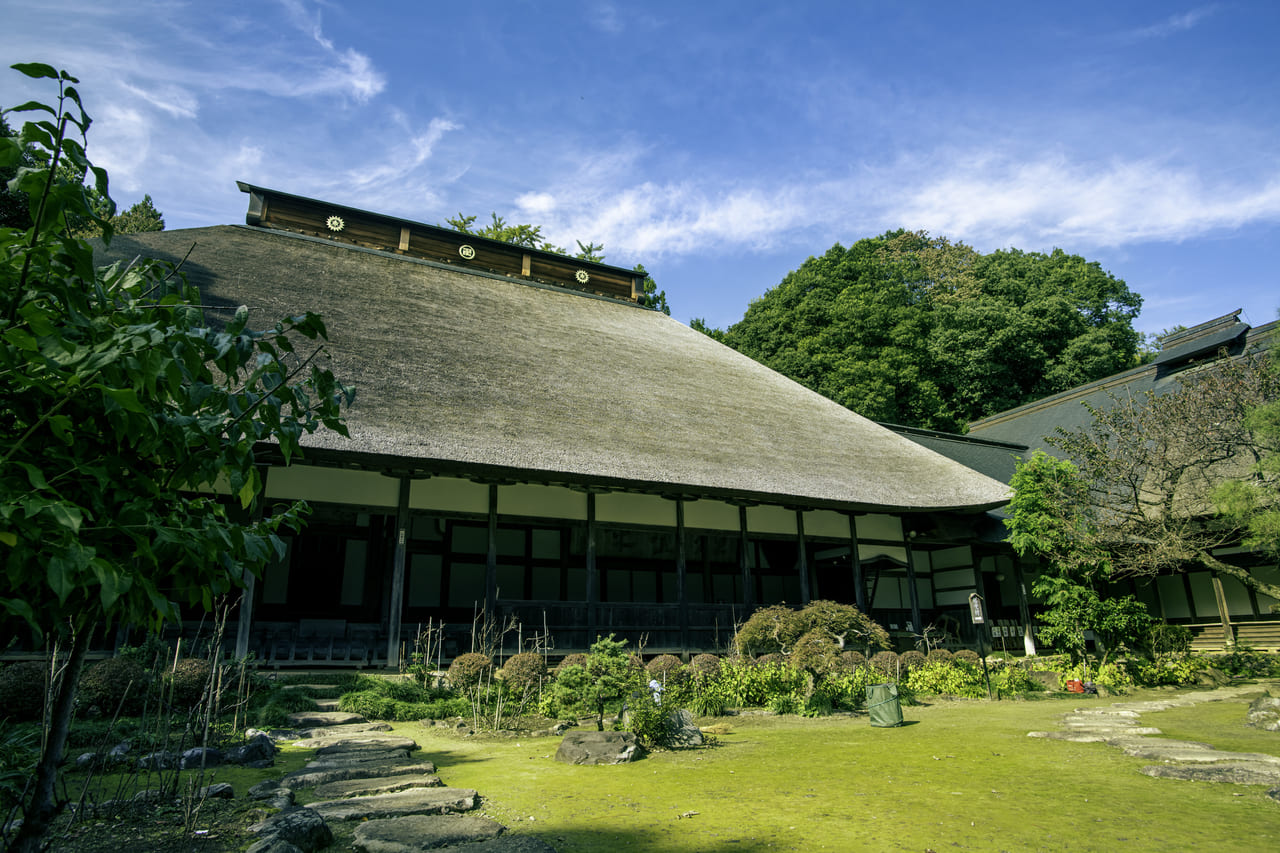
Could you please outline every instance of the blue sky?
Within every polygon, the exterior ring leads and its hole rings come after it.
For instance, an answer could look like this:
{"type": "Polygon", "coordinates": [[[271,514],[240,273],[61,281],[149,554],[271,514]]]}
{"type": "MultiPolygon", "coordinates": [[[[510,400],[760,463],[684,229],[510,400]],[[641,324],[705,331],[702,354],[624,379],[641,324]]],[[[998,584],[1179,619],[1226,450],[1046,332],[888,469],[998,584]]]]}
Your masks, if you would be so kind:
{"type": "MultiPolygon", "coordinates": [[[[112,174],[113,196],[127,205],[149,192],[172,228],[242,222],[247,202],[236,179],[435,224],[460,211],[541,224],[550,240],[604,243],[608,263],[647,265],[683,322],[698,316],[721,328],[741,318],[748,304],[811,255],[893,228],[924,229],[987,251],[1003,247],[1042,251],[1058,247],[1096,261],[1146,298],[1137,326],[1145,332],[1200,322],[1239,307],[1254,326],[1276,318],[1280,302],[1280,4],[1273,2],[850,2],[832,3],[674,2],[315,2],[311,0],[240,2],[0,0],[0,54],[6,62],[44,61],[77,74],[91,116],[90,156],[112,174]]],[[[0,105],[52,94],[7,69],[0,73],[0,105]]]]}

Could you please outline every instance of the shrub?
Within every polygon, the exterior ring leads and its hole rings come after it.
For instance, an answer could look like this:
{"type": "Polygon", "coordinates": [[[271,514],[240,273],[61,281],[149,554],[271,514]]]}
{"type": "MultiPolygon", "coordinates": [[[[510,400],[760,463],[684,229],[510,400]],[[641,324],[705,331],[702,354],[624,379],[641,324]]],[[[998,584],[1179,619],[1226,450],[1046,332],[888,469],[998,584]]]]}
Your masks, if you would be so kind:
{"type": "Polygon", "coordinates": [[[493,661],[489,656],[479,653],[464,653],[453,660],[448,671],[448,681],[456,689],[465,694],[475,695],[484,679],[493,672],[493,661]]]}
{"type": "Polygon", "coordinates": [[[851,672],[864,667],[866,663],[866,657],[861,652],[855,651],[845,651],[840,654],[839,658],[842,668],[851,672]]]}
{"type": "Polygon", "coordinates": [[[904,673],[908,673],[912,670],[924,665],[927,659],[924,653],[914,650],[910,650],[900,654],[900,662],[904,673]]]}
{"type": "Polygon", "coordinates": [[[342,711],[359,714],[369,720],[388,720],[394,718],[396,701],[378,691],[369,690],[344,694],[339,701],[339,707],[342,711]]]}
{"type": "Polygon", "coordinates": [[[7,717],[14,721],[34,721],[42,718],[46,688],[45,684],[48,668],[46,664],[34,661],[12,663],[0,669],[0,717],[7,717]]]}
{"type": "Polygon", "coordinates": [[[887,678],[896,679],[899,677],[900,669],[900,660],[898,655],[894,652],[886,650],[876,653],[870,660],[871,667],[887,678]]]}
{"type": "Polygon", "coordinates": [[[567,655],[559,662],[555,668],[555,672],[557,675],[564,669],[571,666],[578,666],[585,667],[587,662],[587,655],[582,653],[572,653],[567,655]]]}
{"type": "Polygon", "coordinates": [[[184,710],[190,709],[198,704],[205,695],[211,672],[211,667],[208,661],[200,658],[185,658],[176,662],[172,669],[165,673],[166,689],[165,693],[173,707],[184,710]]]}
{"type": "Polygon", "coordinates": [[[1187,626],[1158,622],[1147,633],[1147,644],[1151,653],[1158,656],[1168,654],[1187,655],[1190,651],[1192,640],[1192,632],[1187,626]]]}
{"type": "Polygon", "coordinates": [[[530,652],[515,655],[507,661],[502,670],[504,684],[517,696],[527,695],[538,690],[546,679],[547,669],[542,655],[530,652]]]}
{"type": "Polygon", "coordinates": [[[926,658],[930,662],[948,662],[952,661],[954,656],[949,650],[941,648],[936,648],[929,651],[926,658]]]}
{"type": "Polygon", "coordinates": [[[797,640],[789,662],[794,667],[819,676],[835,669],[838,665],[840,649],[836,641],[823,631],[814,630],[808,633],[797,640]]]}
{"type": "Polygon", "coordinates": [[[754,654],[779,652],[792,648],[801,637],[813,631],[820,631],[838,644],[854,644],[888,648],[889,642],[888,633],[877,623],[851,605],[816,599],[799,611],[782,604],[757,609],[741,627],[734,638],[734,648],[741,654],[754,654]]]}
{"type": "Polygon", "coordinates": [[[954,660],[949,662],[939,661],[929,661],[923,666],[910,672],[906,683],[912,692],[925,694],[977,698],[987,695],[981,671],[965,661],[954,660]]]}
{"type": "Polygon", "coordinates": [[[788,658],[778,653],[769,653],[760,656],[754,660],[757,665],[768,665],[785,663],[788,658]]]}
{"type": "Polygon", "coordinates": [[[954,660],[959,661],[963,661],[974,665],[981,666],[982,658],[977,652],[971,649],[960,649],[954,653],[954,660]]]}
{"type": "Polygon", "coordinates": [[[656,680],[665,686],[673,686],[684,680],[686,672],[684,665],[678,657],[670,654],[657,655],[647,663],[646,670],[651,679],[656,680]]]}
{"type": "Polygon", "coordinates": [[[1280,675],[1280,656],[1260,652],[1243,643],[1238,643],[1230,652],[1211,658],[1212,664],[1230,676],[1249,678],[1272,677],[1280,675]]]}
{"type": "Polygon", "coordinates": [[[764,662],[747,663],[745,659],[732,659],[723,666],[717,683],[728,701],[740,707],[766,707],[773,696],[803,691],[807,684],[807,675],[780,660],[764,662]]]}
{"type": "Polygon", "coordinates": [[[713,654],[702,653],[695,656],[691,659],[689,666],[689,670],[696,675],[707,676],[713,676],[719,673],[720,667],[720,658],[713,654]]]}
{"type": "Polygon", "coordinates": [[[99,661],[85,671],[79,683],[79,702],[83,711],[96,706],[106,717],[114,716],[118,709],[123,715],[130,716],[137,714],[143,706],[148,684],[147,672],[136,661],[118,657],[99,661]]]}

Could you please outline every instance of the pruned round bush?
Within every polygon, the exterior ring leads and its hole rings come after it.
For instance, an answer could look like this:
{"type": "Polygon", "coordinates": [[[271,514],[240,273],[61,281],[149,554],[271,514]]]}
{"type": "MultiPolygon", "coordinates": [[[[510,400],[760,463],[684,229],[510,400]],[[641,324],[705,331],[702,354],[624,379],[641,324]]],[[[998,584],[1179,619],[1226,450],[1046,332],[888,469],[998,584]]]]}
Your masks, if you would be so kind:
{"type": "Polygon", "coordinates": [[[870,666],[888,678],[898,678],[900,668],[900,663],[898,653],[886,650],[876,653],[870,660],[870,666]]]}
{"type": "Polygon", "coordinates": [[[190,709],[199,703],[205,694],[211,672],[211,667],[208,661],[200,658],[185,658],[178,661],[164,677],[167,684],[166,694],[175,708],[190,709]]]}
{"type": "Polygon", "coordinates": [[[924,653],[914,650],[909,650],[901,654],[899,658],[904,674],[922,666],[927,660],[924,653]]]}
{"type": "Polygon", "coordinates": [[[791,655],[790,662],[793,667],[819,676],[831,672],[837,667],[840,650],[838,644],[823,631],[815,630],[804,635],[797,640],[791,655]]]}
{"type": "Polygon", "coordinates": [[[14,663],[0,668],[0,710],[0,714],[15,721],[35,721],[42,717],[47,665],[34,661],[14,663]]]}
{"type": "Polygon", "coordinates": [[[540,654],[529,652],[518,654],[509,659],[502,669],[503,681],[511,691],[518,695],[526,695],[537,690],[546,678],[546,668],[544,659],[540,654]]]}
{"type": "Polygon", "coordinates": [[[118,710],[125,715],[133,715],[139,712],[143,706],[148,681],[147,672],[133,660],[118,657],[99,661],[87,669],[81,679],[78,689],[79,704],[84,711],[96,706],[107,718],[115,715],[118,710]]]}
{"type": "Polygon", "coordinates": [[[941,648],[936,648],[929,651],[927,656],[927,660],[932,663],[934,662],[949,663],[953,660],[954,656],[949,650],[941,648]]]}
{"type": "Polygon", "coordinates": [[[646,664],[646,670],[650,678],[658,681],[663,684],[677,684],[684,680],[686,674],[683,662],[676,655],[664,654],[655,657],[646,664]]]}
{"type": "Polygon", "coordinates": [[[706,676],[718,674],[720,669],[720,658],[712,654],[703,653],[697,655],[692,658],[689,664],[690,671],[698,675],[706,676]]]}
{"type": "Polygon", "coordinates": [[[469,693],[477,689],[483,679],[493,671],[493,662],[489,656],[479,653],[465,653],[455,658],[448,669],[448,680],[455,689],[469,693]]]}
{"type": "Polygon", "coordinates": [[[570,666],[586,667],[588,659],[587,654],[581,653],[572,653],[567,655],[559,662],[555,668],[555,673],[558,674],[566,668],[570,666]]]}
{"type": "Polygon", "coordinates": [[[784,604],[774,605],[757,609],[739,629],[734,639],[734,645],[739,654],[754,654],[780,652],[793,648],[799,638],[813,631],[821,631],[839,645],[867,645],[888,649],[889,637],[884,628],[854,606],[825,600],[814,600],[800,610],[793,609],[784,604]]]}
{"type": "Polygon", "coordinates": [[[839,657],[842,668],[847,671],[852,672],[862,667],[866,664],[866,657],[860,652],[851,650],[842,652],[839,657]]]}
{"type": "Polygon", "coordinates": [[[781,663],[785,663],[787,658],[778,653],[770,653],[759,656],[755,659],[756,665],[763,665],[781,663]]]}
{"type": "Polygon", "coordinates": [[[960,649],[953,654],[954,660],[967,662],[976,665],[981,665],[982,659],[980,655],[975,651],[971,649],[960,649]]]}

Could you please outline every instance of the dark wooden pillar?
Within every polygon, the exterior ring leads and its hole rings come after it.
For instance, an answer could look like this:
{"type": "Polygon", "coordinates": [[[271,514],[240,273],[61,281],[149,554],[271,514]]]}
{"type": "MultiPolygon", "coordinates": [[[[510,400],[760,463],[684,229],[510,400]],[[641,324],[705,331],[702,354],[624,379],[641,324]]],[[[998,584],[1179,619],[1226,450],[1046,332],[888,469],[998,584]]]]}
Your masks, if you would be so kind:
{"type": "Polygon", "coordinates": [[[740,533],[740,567],[742,575],[743,591],[743,603],[749,615],[755,604],[754,592],[748,556],[749,543],[748,538],[747,509],[744,505],[739,507],[740,533]]]}
{"type": "Polygon", "coordinates": [[[396,529],[396,541],[393,554],[391,591],[388,609],[388,635],[387,668],[398,668],[399,664],[401,625],[402,621],[407,547],[407,534],[410,522],[409,513],[410,486],[412,482],[408,476],[400,477],[396,529]]]}
{"type": "Polygon", "coordinates": [[[807,605],[811,600],[810,578],[808,569],[806,540],[804,528],[803,510],[796,510],[797,539],[798,549],[798,558],[797,562],[800,575],[800,587],[801,605],[807,605]]]}
{"type": "Polygon", "coordinates": [[[497,611],[497,543],[498,527],[497,523],[498,487],[495,483],[488,486],[488,528],[485,579],[485,614],[491,624],[499,624],[501,620],[497,611]]]}
{"type": "Polygon", "coordinates": [[[685,652],[689,651],[689,614],[686,588],[687,560],[684,501],[677,498],[676,503],[676,582],[679,611],[679,631],[681,651],[685,652]]]}
{"type": "Polygon", "coordinates": [[[587,618],[586,622],[587,638],[586,647],[590,647],[594,640],[597,628],[598,618],[597,612],[599,601],[599,576],[596,561],[596,494],[590,491],[587,496],[587,528],[586,573],[587,618]]]}
{"type": "MultiPolygon", "coordinates": [[[[1223,630],[1224,642],[1225,647],[1235,646],[1235,638],[1229,615],[1229,611],[1220,575],[1216,571],[1211,574],[1211,579],[1217,607],[1223,630]]],[[[1191,605],[1194,609],[1194,601],[1191,605]]]]}
{"type": "MultiPolygon", "coordinates": [[[[249,571],[246,575],[239,609],[235,650],[236,659],[243,659],[248,655],[256,588],[256,575],[249,571]]],[[[266,485],[270,470],[269,466],[262,466],[261,471],[262,492],[253,513],[253,520],[262,519],[266,500],[266,485]]]]}
{"type": "MultiPolygon", "coordinates": [[[[1025,578],[1022,570],[1020,558],[1015,556],[1012,560],[1014,579],[1017,590],[1019,610],[1019,617],[1024,627],[1023,639],[1025,652],[1029,657],[1037,654],[1034,635],[1034,630],[1025,583],[1025,578]]],[[[975,573],[981,570],[975,564],[975,573]]]]}
{"type": "Polygon", "coordinates": [[[919,602],[919,598],[912,549],[909,537],[904,540],[907,560],[907,575],[909,587],[909,596],[912,618],[913,633],[921,633],[924,627],[919,602]]]}
{"type": "Polygon", "coordinates": [[[855,602],[858,609],[864,613],[868,613],[865,584],[859,549],[856,518],[851,512],[848,517],[850,529],[850,547],[851,567],[855,589],[855,602]]]}

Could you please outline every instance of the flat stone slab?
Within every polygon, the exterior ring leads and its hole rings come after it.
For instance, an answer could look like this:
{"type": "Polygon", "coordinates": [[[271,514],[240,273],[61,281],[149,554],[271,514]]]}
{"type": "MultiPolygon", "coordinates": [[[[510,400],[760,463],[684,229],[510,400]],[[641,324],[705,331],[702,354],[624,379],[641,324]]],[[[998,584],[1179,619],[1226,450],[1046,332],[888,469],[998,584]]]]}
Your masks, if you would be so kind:
{"type": "Polygon", "coordinates": [[[288,719],[291,726],[296,728],[309,727],[321,727],[368,722],[363,716],[354,713],[338,711],[305,711],[289,714],[288,719]]]}
{"type": "Polygon", "coordinates": [[[1206,745],[1198,745],[1180,742],[1173,746],[1165,746],[1159,741],[1154,741],[1147,745],[1125,748],[1125,754],[1135,757],[1167,761],[1202,763],[1210,763],[1236,761],[1249,761],[1280,766],[1280,758],[1262,753],[1244,753],[1220,751],[1206,745]]]}
{"type": "Polygon", "coordinates": [[[327,737],[350,737],[390,731],[393,727],[387,723],[375,722],[355,722],[357,723],[341,724],[300,729],[295,732],[297,739],[315,739],[327,737]]]}
{"type": "Polygon", "coordinates": [[[351,848],[361,853],[412,853],[497,838],[505,831],[503,826],[489,819],[475,815],[411,815],[393,819],[370,820],[356,828],[351,848]]]}
{"type": "Polygon", "coordinates": [[[419,745],[412,739],[404,736],[371,734],[364,735],[360,734],[344,736],[320,737],[304,739],[294,743],[295,746],[317,750],[318,757],[340,753],[397,749],[414,750],[419,745]]]}
{"type": "MultiPolygon", "coordinates": [[[[312,760],[306,765],[307,769],[324,769],[351,766],[358,764],[390,763],[394,762],[409,763],[410,750],[403,748],[389,748],[380,750],[372,749],[364,749],[349,751],[332,752],[312,760]]],[[[423,763],[415,759],[411,763],[423,763]]]]}
{"type": "Polygon", "coordinates": [[[372,779],[383,777],[413,774],[422,775],[435,774],[436,768],[432,762],[413,762],[406,760],[389,762],[365,762],[314,768],[310,766],[285,777],[281,780],[290,786],[297,788],[317,786],[340,781],[372,779]]]}
{"type": "Polygon", "coordinates": [[[1065,729],[1070,732],[1092,733],[1109,737],[1122,736],[1137,736],[1158,735],[1163,734],[1159,728],[1129,725],[1067,724],[1065,729]]]}
{"type": "Polygon", "coordinates": [[[416,788],[433,787],[444,787],[438,775],[431,774],[403,774],[331,781],[317,786],[314,793],[317,797],[325,799],[334,799],[390,793],[416,788]]]}
{"type": "Polygon", "coordinates": [[[449,848],[450,853],[556,853],[555,848],[540,840],[527,836],[517,836],[508,834],[486,841],[464,844],[449,848]]]}
{"type": "Polygon", "coordinates": [[[1216,782],[1251,785],[1275,785],[1280,782],[1280,766],[1253,762],[1234,762],[1224,764],[1182,765],[1155,765],[1142,768],[1141,772],[1148,776],[1193,781],[1216,782]]]}
{"type": "Polygon", "coordinates": [[[327,820],[357,820],[385,818],[396,818],[409,815],[449,814],[470,811],[477,806],[477,793],[474,789],[443,788],[421,788],[381,795],[320,801],[311,803],[305,807],[312,810],[327,820]]]}

